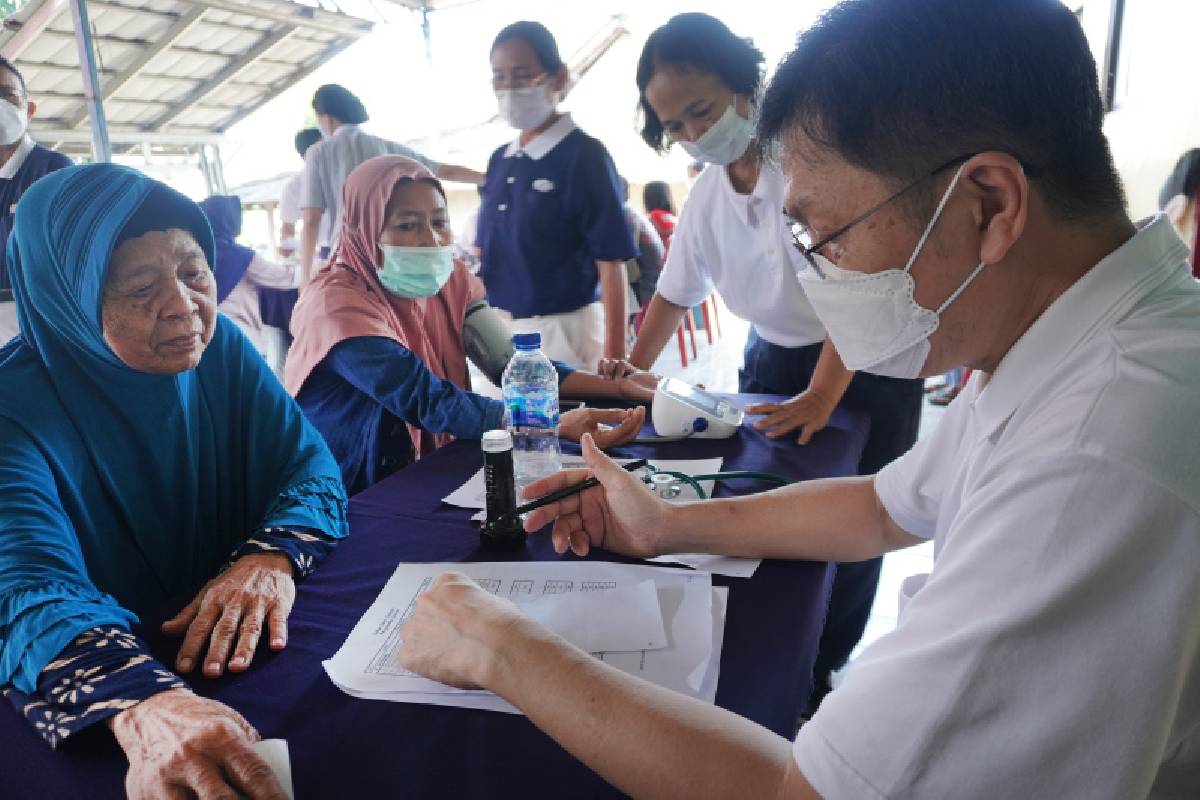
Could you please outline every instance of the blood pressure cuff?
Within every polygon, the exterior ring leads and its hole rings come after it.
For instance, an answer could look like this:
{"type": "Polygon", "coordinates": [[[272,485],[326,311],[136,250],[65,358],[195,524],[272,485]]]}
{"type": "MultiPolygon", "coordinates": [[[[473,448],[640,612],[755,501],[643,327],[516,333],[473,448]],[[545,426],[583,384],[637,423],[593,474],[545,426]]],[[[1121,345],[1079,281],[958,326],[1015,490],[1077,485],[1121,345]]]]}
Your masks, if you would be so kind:
{"type": "Polygon", "coordinates": [[[511,332],[507,323],[486,300],[478,300],[468,305],[463,324],[464,347],[467,356],[495,386],[500,386],[503,372],[515,352],[511,332]]]}

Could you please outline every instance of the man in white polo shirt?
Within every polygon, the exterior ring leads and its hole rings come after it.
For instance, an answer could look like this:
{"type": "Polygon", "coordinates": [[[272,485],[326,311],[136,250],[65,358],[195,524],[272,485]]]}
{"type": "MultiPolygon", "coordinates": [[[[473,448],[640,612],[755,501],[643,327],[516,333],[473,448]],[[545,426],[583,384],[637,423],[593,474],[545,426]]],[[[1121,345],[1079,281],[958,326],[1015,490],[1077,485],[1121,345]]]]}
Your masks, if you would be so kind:
{"type": "MultiPolygon", "coordinates": [[[[584,454],[602,485],[530,514],[528,531],[554,520],[555,544],[584,554],[593,546],[636,556],[681,552],[853,561],[934,539],[936,562],[931,574],[908,580],[899,626],[866,649],[792,743],[730,713],[637,681],[578,651],[460,576],[444,576],[424,595],[406,631],[401,662],[438,680],[493,689],[624,793],[644,797],[885,798],[1198,798],[1200,783],[1200,285],[1190,276],[1186,250],[1164,216],[1132,224],[1101,128],[1103,112],[1094,63],[1076,17],[1056,0],[847,0],[822,17],[781,64],[760,106],[759,139],[777,148],[788,185],[787,210],[806,265],[800,279],[848,368],[898,376],[931,375],[965,364],[977,373],[931,436],[874,476],[805,483],[752,497],[667,506],[585,441],[584,454]]],[[[585,473],[571,470],[528,487],[535,496],[581,480],[585,473]]]]}

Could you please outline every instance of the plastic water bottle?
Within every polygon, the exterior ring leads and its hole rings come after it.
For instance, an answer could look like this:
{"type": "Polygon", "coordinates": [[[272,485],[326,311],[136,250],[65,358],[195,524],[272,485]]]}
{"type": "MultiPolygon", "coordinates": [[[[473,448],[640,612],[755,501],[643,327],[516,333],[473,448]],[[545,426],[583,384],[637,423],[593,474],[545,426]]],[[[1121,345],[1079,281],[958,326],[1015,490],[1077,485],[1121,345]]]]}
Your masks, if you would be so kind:
{"type": "Polygon", "coordinates": [[[559,400],[557,371],[540,349],[542,336],[537,332],[513,334],[515,352],[501,377],[506,424],[512,435],[516,486],[521,497],[529,483],[558,471],[561,466],[561,454],[558,437],[559,400]]]}

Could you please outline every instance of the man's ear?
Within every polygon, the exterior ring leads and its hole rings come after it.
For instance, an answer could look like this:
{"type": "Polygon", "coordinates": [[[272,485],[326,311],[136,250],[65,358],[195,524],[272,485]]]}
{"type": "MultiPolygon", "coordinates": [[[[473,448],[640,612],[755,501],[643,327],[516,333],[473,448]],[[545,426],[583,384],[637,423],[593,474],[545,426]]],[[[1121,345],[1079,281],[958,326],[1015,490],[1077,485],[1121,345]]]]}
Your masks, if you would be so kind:
{"type": "Polygon", "coordinates": [[[37,103],[31,99],[27,99],[26,105],[27,107],[27,120],[32,120],[36,114],[37,108],[37,103]]]}
{"type": "Polygon", "coordinates": [[[967,164],[963,176],[963,184],[973,195],[976,201],[974,212],[980,232],[980,260],[991,265],[1002,260],[1022,234],[1027,220],[1031,188],[1020,162],[1007,153],[985,152],[973,157],[967,164]]]}

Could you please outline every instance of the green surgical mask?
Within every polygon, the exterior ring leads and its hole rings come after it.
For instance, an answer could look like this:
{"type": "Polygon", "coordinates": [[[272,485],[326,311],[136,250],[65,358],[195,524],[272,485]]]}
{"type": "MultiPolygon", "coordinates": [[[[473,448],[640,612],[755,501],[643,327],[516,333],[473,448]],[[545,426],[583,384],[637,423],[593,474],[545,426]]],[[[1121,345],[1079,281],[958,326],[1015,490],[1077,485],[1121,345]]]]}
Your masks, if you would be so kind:
{"type": "Polygon", "coordinates": [[[383,264],[378,274],[381,282],[388,291],[405,298],[412,299],[429,297],[438,293],[452,275],[454,268],[452,248],[448,246],[429,246],[417,247],[389,245],[380,243],[383,254],[383,264]]]}

